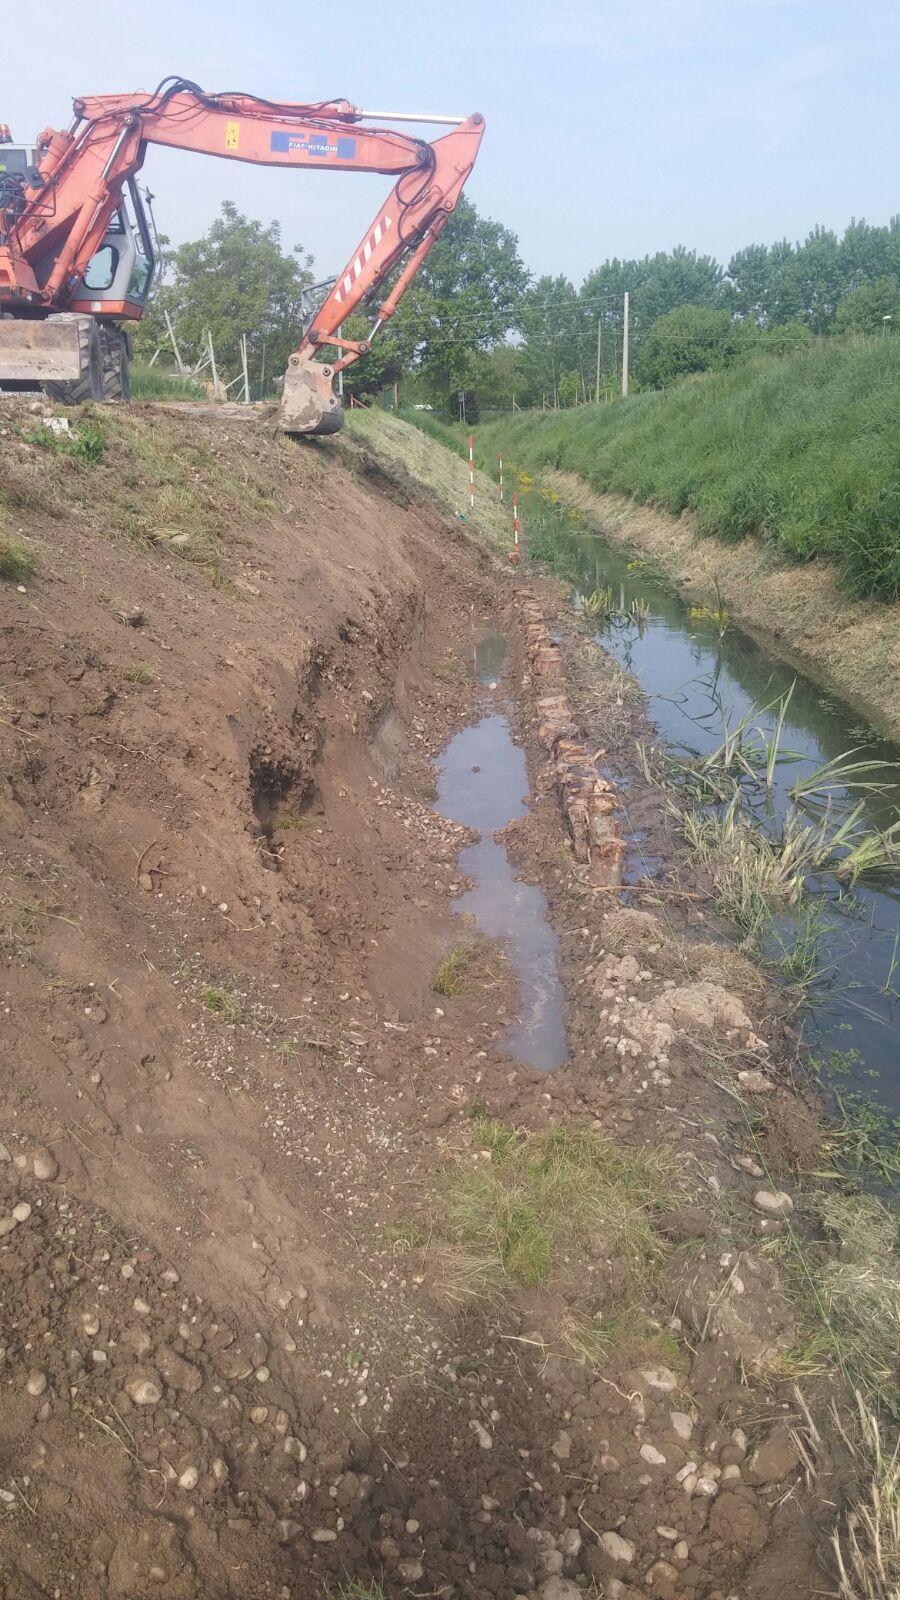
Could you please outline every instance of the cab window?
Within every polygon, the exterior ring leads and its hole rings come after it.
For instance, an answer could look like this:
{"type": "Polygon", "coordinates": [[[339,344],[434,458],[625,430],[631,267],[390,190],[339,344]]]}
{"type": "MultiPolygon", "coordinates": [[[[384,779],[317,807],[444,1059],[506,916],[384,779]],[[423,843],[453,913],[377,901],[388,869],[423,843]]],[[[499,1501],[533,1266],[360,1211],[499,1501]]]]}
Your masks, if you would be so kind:
{"type": "Polygon", "coordinates": [[[85,288],[93,292],[101,292],[109,289],[114,280],[119,260],[119,253],[113,246],[106,244],[92,257],[84,276],[85,288]]]}

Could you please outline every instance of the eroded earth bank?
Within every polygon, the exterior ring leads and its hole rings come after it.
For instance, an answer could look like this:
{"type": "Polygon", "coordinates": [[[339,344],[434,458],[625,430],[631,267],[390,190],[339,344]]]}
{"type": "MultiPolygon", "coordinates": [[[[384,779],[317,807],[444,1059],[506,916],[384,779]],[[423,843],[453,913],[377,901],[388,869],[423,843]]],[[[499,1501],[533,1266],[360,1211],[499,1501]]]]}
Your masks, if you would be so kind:
{"type": "Polygon", "coordinates": [[[0,1127],[0,1591],[4,1600],[389,1596],[770,1600],[837,1592],[831,1537],[853,1488],[852,1460],[827,1418],[837,1388],[825,1362],[802,1365],[804,1330],[783,1269],[787,1229],[804,1222],[799,1170],[817,1150],[816,1120],[790,1087],[795,1043],[778,999],[727,942],[677,855],[672,820],[632,759],[642,713],[615,671],[569,631],[561,592],[513,570],[357,445],[295,447],[254,423],[145,409],[52,433],[28,404],[7,405],[0,418],[4,526],[28,556],[0,585],[0,938],[3,956],[0,1127]],[[473,924],[461,856],[479,837],[439,807],[442,753],[455,734],[498,718],[526,758],[528,791],[495,839],[553,936],[568,1060],[549,1071],[517,1059],[513,1041],[533,999],[519,980],[509,937],[473,924]],[[566,787],[559,740],[577,767],[604,752],[629,779],[625,866],[630,890],[611,888],[616,861],[566,787]],[[477,670],[479,642],[500,636],[495,673],[477,670]]]}

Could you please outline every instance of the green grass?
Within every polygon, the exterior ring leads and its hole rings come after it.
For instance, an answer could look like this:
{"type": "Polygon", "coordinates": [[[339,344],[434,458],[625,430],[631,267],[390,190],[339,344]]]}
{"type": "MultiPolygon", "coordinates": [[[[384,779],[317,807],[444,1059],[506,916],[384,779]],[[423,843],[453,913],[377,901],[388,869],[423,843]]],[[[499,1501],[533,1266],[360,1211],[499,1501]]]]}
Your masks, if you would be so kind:
{"type": "Polygon", "coordinates": [[[213,985],[205,985],[200,992],[201,1002],[210,1013],[220,1016],[226,1022],[237,1025],[245,1020],[243,1008],[236,996],[224,989],[213,985]]]}
{"type": "MultiPolygon", "coordinates": [[[[726,371],[692,377],[662,392],[645,392],[610,404],[549,413],[526,412],[491,421],[474,429],[478,464],[492,468],[500,447],[510,468],[537,474],[552,468],[576,473],[596,491],[617,493],[660,506],[675,514],[690,508],[700,533],[735,542],[754,532],[766,537],[786,560],[807,561],[820,554],[838,564],[848,594],[891,600],[900,597],[900,340],[822,341],[793,356],[756,355],[726,371]]],[[[467,430],[414,411],[404,417],[463,455],[467,430]]]]}
{"type": "Polygon", "coordinates": [[[77,426],[61,432],[43,424],[32,433],[30,442],[56,455],[65,456],[88,466],[97,465],[103,458],[106,446],[105,436],[98,422],[88,419],[77,426]]]}
{"type": "Polygon", "coordinates": [[[653,1224],[655,1211],[670,1202],[676,1175],[675,1159],[669,1150],[639,1151],[620,1146],[588,1129],[554,1129],[542,1134],[527,1134],[479,1117],[475,1126],[476,1142],[490,1154],[490,1160],[456,1165],[447,1184],[445,1219],[453,1242],[498,1265],[506,1279],[527,1287],[545,1282],[562,1269],[564,1256],[624,1254],[634,1281],[645,1281],[662,1259],[665,1247],[653,1224]]]}
{"type": "Polygon", "coordinates": [[[447,423],[430,413],[414,411],[414,409],[401,407],[399,413],[403,420],[413,424],[422,432],[438,441],[463,459],[468,461],[468,435],[475,430],[447,423]]]}
{"type": "Polygon", "coordinates": [[[131,369],[132,398],[137,399],[188,399],[203,400],[207,398],[206,391],[201,383],[191,379],[169,374],[135,361],[131,369]]]}
{"type": "Polygon", "coordinates": [[[12,536],[0,533],[0,580],[22,583],[36,571],[36,562],[32,553],[22,541],[12,536]]]}
{"type": "Polygon", "coordinates": [[[432,982],[432,990],[443,998],[454,998],[467,993],[494,987],[499,980],[496,959],[484,943],[472,942],[456,946],[446,953],[435,972],[432,982]]]}

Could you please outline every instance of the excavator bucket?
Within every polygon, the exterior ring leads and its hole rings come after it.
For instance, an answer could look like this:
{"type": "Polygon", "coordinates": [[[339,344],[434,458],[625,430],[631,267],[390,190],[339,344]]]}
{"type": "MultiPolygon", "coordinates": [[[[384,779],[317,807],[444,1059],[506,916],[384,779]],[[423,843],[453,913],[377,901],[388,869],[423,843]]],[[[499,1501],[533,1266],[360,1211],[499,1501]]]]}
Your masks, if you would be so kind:
{"type": "Polygon", "coordinates": [[[305,357],[292,355],[285,375],[280,416],[280,424],[283,431],[293,435],[318,435],[334,433],[342,429],[344,420],[341,403],[332,386],[333,370],[330,365],[317,363],[305,357]]]}

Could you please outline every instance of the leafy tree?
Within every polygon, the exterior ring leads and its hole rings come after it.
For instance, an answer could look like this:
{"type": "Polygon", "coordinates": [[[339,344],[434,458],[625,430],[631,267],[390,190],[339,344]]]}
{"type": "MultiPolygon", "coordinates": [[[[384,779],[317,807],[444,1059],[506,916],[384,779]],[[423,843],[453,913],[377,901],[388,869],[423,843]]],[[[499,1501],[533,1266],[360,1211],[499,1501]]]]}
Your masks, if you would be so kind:
{"type": "Polygon", "coordinates": [[[900,218],[895,217],[885,226],[873,226],[862,220],[852,220],[841,237],[826,229],[815,228],[802,244],[792,245],[785,239],[772,246],[752,245],[736,253],[729,262],[725,290],[727,301],[738,314],[764,326],[793,321],[803,323],[814,332],[825,333],[833,324],[840,302],[857,289],[879,277],[900,277],[900,218]]]}
{"type": "Polygon", "coordinates": [[[683,375],[725,367],[746,350],[754,337],[746,325],[734,320],[729,312],[708,307],[684,305],[664,314],[653,324],[643,340],[637,365],[637,375],[641,383],[653,387],[663,387],[683,375]]]}
{"type": "Polygon", "coordinates": [[[818,226],[783,264],[773,286],[772,321],[800,320],[818,334],[827,331],[842,293],[843,277],[840,245],[836,233],[818,226]]]}
{"type": "Polygon", "coordinates": [[[900,278],[891,276],[881,276],[854,289],[839,302],[834,319],[835,332],[848,332],[875,333],[884,331],[887,318],[887,332],[900,331],[900,278]]]}
{"type": "Polygon", "coordinates": [[[455,391],[475,386],[479,353],[491,350],[517,325],[520,301],[528,282],[528,273],[519,255],[517,237],[498,222],[480,216],[473,204],[463,197],[403,298],[390,328],[404,369],[422,372],[433,398],[448,409],[455,409],[455,391]]]}
{"type": "Polygon", "coordinates": [[[714,307],[720,303],[723,268],[711,257],[678,245],[670,253],[659,253],[646,261],[643,281],[636,299],[635,335],[638,345],[643,333],[661,316],[681,306],[714,307]]]}
{"type": "MultiPolygon", "coordinates": [[[[376,336],[369,353],[344,371],[344,388],[346,393],[361,396],[372,395],[399,380],[404,370],[398,342],[389,325],[376,336]]],[[[342,323],[343,336],[349,339],[363,340],[369,337],[370,323],[363,313],[356,312],[342,323]]],[[[329,354],[341,354],[330,350],[329,354]]]]}
{"type": "Polygon", "coordinates": [[[584,385],[588,344],[592,344],[589,314],[571,282],[563,276],[539,278],[523,298],[519,315],[520,327],[525,336],[522,357],[522,367],[529,402],[537,404],[548,402],[553,405],[560,401],[559,389],[564,374],[569,374],[569,388],[575,383],[575,390],[569,397],[569,404],[584,385]]]}
{"type": "Polygon", "coordinates": [[[808,327],[804,324],[792,321],[775,324],[761,332],[759,339],[759,347],[776,355],[788,355],[796,353],[812,343],[813,337],[808,327]]]}
{"type": "Polygon", "coordinates": [[[595,353],[598,320],[601,325],[601,360],[604,373],[617,371],[620,363],[623,328],[623,297],[626,290],[630,293],[630,349],[633,362],[639,353],[643,339],[659,317],[683,305],[714,307],[722,305],[724,270],[713,258],[680,245],[669,252],[659,252],[639,260],[608,260],[586,278],[580,294],[591,328],[591,341],[595,353]]]}
{"type": "Polygon", "coordinates": [[[723,293],[726,301],[737,314],[762,326],[772,320],[775,291],[784,264],[793,258],[794,248],[787,239],[770,246],[753,244],[735,253],[729,262],[723,293]]]}
{"type": "Polygon", "coordinates": [[[290,255],[283,252],[279,223],[264,224],[241,214],[231,202],[224,202],[222,213],[200,239],[182,244],[169,254],[166,276],[139,331],[136,341],[138,352],[150,354],[158,345],[169,346],[163,314],[168,309],[184,359],[196,364],[206,349],[206,331],[211,332],[219,369],[231,378],[241,369],[240,337],[246,333],[251,375],[259,376],[264,349],[268,374],[283,373],[291,350],[296,346],[301,330],[300,294],[311,283],[310,258],[298,246],[290,255]]]}
{"type": "Polygon", "coordinates": [[[479,354],[476,364],[475,377],[475,389],[481,408],[509,410],[527,403],[527,381],[524,369],[524,347],[505,342],[496,346],[488,352],[479,354]]]}
{"type": "Polygon", "coordinates": [[[565,371],[561,374],[557,388],[559,403],[563,407],[576,405],[582,393],[582,376],[580,372],[574,369],[565,371]]]}

